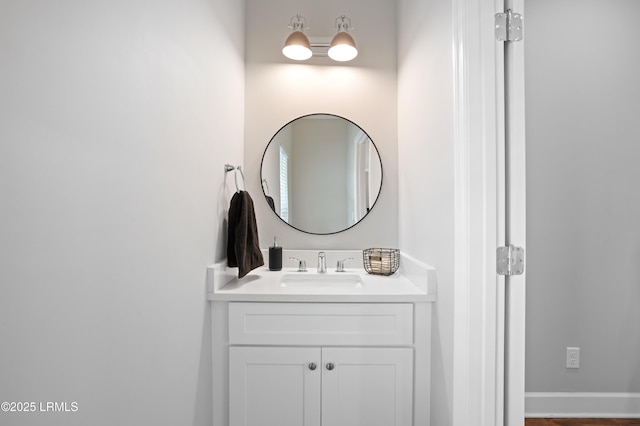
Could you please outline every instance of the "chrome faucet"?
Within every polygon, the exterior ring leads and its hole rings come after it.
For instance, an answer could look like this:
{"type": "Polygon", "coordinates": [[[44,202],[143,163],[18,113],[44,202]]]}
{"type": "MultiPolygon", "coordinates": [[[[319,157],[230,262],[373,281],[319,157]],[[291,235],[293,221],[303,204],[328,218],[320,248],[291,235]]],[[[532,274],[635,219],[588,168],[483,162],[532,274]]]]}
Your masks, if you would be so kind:
{"type": "Polygon", "coordinates": [[[336,272],[345,272],[344,265],[345,262],[347,261],[354,260],[354,258],[352,257],[348,257],[350,258],[347,258],[340,260],[337,261],[336,270],[336,272]]]}
{"type": "Polygon", "coordinates": [[[321,252],[318,253],[318,263],[317,272],[320,273],[326,273],[326,258],[325,253],[321,251],[321,252]]]}
{"type": "Polygon", "coordinates": [[[307,272],[307,270],[306,261],[295,257],[289,257],[290,260],[294,260],[298,261],[298,268],[297,272],[307,272]]]}

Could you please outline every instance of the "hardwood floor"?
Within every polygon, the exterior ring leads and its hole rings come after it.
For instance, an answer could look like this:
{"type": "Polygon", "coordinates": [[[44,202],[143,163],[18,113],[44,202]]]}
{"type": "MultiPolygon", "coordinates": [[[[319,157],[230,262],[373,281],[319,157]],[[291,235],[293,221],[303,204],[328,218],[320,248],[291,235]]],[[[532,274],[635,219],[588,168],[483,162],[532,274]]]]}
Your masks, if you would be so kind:
{"type": "Polygon", "coordinates": [[[619,425],[634,426],[640,426],[640,419],[589,419],[585,418],[579,419],[563,419],[556,418],[552,419],[525,419],[525,426],[611,426],[619,425]]]}

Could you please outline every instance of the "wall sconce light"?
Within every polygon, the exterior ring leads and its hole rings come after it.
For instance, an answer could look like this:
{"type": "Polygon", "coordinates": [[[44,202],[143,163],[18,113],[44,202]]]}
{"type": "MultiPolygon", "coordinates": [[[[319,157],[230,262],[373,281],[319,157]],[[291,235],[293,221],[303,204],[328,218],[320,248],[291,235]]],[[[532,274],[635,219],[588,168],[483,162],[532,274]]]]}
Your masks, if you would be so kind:
{"type": "Polygon", "coordinates": [[[335,27],[337,31],[330,44],[328,52],[328,56],[335,61],[349,61],[355,58],[358,53],[353,37],[349,34],[349,30],[351,27],[351,19],[343,15],[335,19],[335,27]]]}
{"type": "Polygon", "coordinates": [[[343,15],[335,19],[335,29],[338,31],[330,42],[328,37],[316,37],[310,42],[304,30],[308,29],[306,20],[302,15],[298,14],[291,18],[288,28],[292,30],[291,34],[286,39],[282,52],[287,58],[300,61],[308,59],[314,56],[327,56],[336,61],[349,61],[355,58],[358,53],[353,37],[348,33],[351,28],[351,19],[343,15]]]}
{"type": "Polygon", "coordinates": [[[282,52],[288,58],[295,60],[305,60],[311,58],[312,54],[311,47],[309,40],[304,32],[307,27],[306,24],[306,19],[299,14],[291,18],[288,28],[292,29],[292,33],[288,37],[285,42],[282,52]]]}

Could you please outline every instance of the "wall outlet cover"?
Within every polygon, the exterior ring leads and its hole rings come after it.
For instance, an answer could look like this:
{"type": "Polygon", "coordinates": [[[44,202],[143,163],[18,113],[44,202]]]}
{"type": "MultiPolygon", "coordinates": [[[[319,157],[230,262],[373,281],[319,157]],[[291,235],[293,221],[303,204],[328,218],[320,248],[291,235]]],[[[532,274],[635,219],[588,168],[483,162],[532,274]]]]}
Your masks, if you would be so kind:
{"type": "Polygon", "coordinates": [[[566,347],[566,368],[571,369],[578,369],[580,365],[580,348],[574,347],[566,347]]]}

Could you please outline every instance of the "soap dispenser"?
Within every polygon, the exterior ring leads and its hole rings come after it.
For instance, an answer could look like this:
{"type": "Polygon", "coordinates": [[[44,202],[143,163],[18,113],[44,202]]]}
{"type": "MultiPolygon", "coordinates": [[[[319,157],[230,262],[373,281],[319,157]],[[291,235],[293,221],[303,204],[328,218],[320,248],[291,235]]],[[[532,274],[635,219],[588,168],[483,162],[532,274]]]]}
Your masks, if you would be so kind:
{"type": "Polygon", "coordinates": [[[269,247],[269,271],[280,271],[282,268],[282,247],[277,245],[277,237],[274,237],[274,241],[273,246],[269,247]]]}

